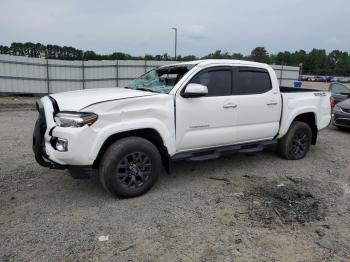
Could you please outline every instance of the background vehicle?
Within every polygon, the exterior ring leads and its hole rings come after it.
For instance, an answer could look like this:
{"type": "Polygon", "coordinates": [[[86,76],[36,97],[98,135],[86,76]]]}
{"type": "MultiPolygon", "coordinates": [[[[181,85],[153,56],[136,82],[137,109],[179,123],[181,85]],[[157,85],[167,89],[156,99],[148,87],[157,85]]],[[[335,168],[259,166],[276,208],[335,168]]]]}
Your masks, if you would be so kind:
{"type": "Polygon", "coordinates": [[[343,83],[350,83],[350,77],[345,77],[341,79],[340,82],[343,83]]]}
{"type": "Polygon", "coordinates": [[[266,146],[277,144],[280,155],[287,159],[294,160],[304,158],[311,144],[316,144],[318,131],[329,125],[331,119],[330,96],[328,92],[307,89],[280,87],[274,71],[269,65],[251,62],[231,60],[203,60],[164,66],[146,73],[124,88],[91,89],[50,95],[42,98],[37,104],[39,115],[34,132],[33,147],[38,164],[53,168],[68,168],[74,177],[81,177],[85,173],[78,171],[90,168],[98,169],[101,183],[107,191],[121,197],[130,197],[139,195],[149,190],[158,178],[162,165],[170,171],[171,161],[180,160],[203,160],[212,159],[231,152],[241,152],[245,153],[260,151],[266,146]]]}
{"type": "Polygon", "coordinates": [[[331,92],[331,97],[333,105],[333,106],[342,101],[350,97],[350,88],[347,86],[343,84],[335,82],[336,83],[331,83],[329,87],[329,91],[331,92]]]}
{"type": "Polygon", "coordinates": [[[335,105],[332,112],[332,121],[333,125],[334,125],[341,128],[350,128],[350,99],[345,99],[347,100],[344,100],[335,105]]]}

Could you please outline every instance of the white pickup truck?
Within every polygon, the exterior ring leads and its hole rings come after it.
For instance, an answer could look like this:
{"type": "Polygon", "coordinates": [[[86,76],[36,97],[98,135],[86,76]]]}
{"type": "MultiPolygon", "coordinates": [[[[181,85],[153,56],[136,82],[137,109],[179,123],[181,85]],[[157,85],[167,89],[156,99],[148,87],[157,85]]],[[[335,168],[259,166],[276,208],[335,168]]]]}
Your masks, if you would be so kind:
{"type": "Polygon", "coordinates": [[[226,153],[237,152],[248,153],[258,151],[269,145],[277,144],[280,155],[287,159],[294,160],[303,158],[309,150],[310,145],[316,143],[318,131],[328,126],[331,118],[330,94],[323,91],[280,87],[274,71],[269,65],[253,62],[230,60],[203,60],[164,66],[150,71],[123,88],[92,89],[53,94],[42,98],[36,103],[39,114],[33,137],[33,148],[37,162],[46,167],[68,169],[74,178],[81,178],[89,174],[88,170],[97,170],[102,184],[107,191],[120,197],[133,197],[146,192],[154,185],[164,166],[169,172],[172,160],[204,160],[216,158],[226,153]]]}

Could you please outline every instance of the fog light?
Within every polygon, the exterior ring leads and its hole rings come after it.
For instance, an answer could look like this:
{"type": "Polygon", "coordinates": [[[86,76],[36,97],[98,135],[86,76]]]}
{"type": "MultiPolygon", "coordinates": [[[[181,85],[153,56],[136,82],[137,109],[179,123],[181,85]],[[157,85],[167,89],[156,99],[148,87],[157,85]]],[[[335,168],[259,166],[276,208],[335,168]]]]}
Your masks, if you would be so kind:
{"type": "Polygon", "coordinates": [[[55,143],[56,150],[57,150],[61,152],[66,152],[68,149],[68,141],[66,139],[60,138],[56,138],[56,145],[55,143]]]}

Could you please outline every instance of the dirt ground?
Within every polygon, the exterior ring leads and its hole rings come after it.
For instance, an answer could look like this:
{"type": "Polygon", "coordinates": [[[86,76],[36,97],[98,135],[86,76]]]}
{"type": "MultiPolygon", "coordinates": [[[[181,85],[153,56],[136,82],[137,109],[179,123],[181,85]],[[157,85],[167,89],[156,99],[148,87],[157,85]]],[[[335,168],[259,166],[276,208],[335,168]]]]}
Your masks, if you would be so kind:
{"type": "MultiPolygon", "coordinates": [[[[303,81],[302,84],[302,88],[305,88],[316,89],[328,91],[329,89],[330,83],[322,82],[317,82],[303,81]]],[[[350,89],[350,84],[343,84],[349,87],[350,89]]]]}
{"type": "Polygon", "coordinates": [[[330,127],[320,133],[317,146],[313,146],[305,159],[298,161],[287,161],[278,157],[272,149],[255,155],[234,155],[206,162],[175,162],[172,176],[164,173],[153,189],[145,195],[131,199],[117,199],[103,192],[96,178],[89,180],[74,180],[64,171],[51,170],[41,167],[35,162],[31,148],[32,132],[37,115],[36,111],[7,111],[0,114],[0,261],[350,261],[350,132],[330,127]]]}
{"type": "Polygon", "coordinates": [[[35,110],[35,101],[40,98],[39,97],[25,96],[0,96],[0,112],[16,111],[27,110],[35,110]]]}

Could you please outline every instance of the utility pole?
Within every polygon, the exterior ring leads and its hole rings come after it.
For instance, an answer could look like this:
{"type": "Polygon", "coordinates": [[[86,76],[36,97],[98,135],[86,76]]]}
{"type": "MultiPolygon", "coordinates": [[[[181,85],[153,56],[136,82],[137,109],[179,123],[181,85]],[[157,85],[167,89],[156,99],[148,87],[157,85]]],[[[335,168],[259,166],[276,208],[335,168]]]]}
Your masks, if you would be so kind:
{"type": "Polygon", "coordinates": [[[175,60],[177,60],[177,28],[171,28],[174,30],[175,34],[175,60]]]}

